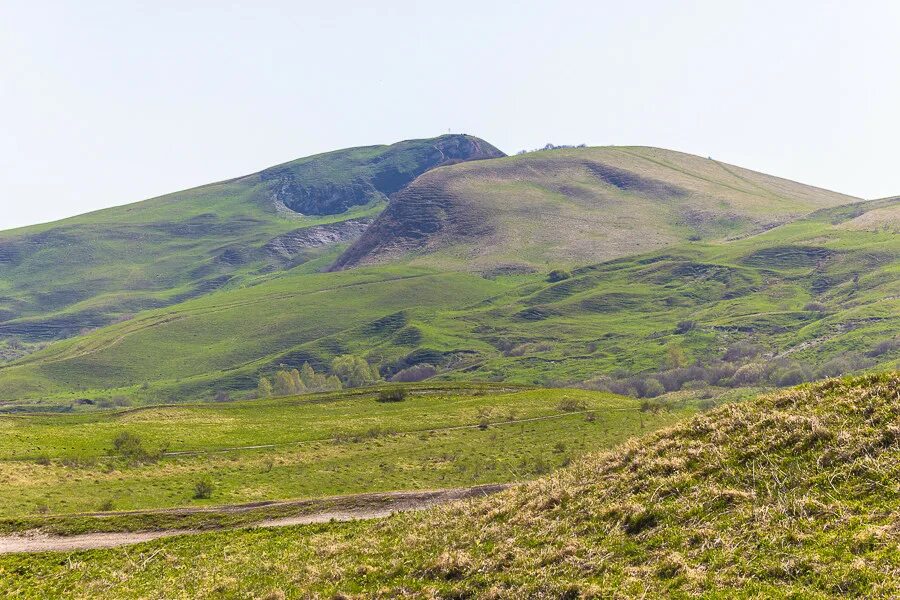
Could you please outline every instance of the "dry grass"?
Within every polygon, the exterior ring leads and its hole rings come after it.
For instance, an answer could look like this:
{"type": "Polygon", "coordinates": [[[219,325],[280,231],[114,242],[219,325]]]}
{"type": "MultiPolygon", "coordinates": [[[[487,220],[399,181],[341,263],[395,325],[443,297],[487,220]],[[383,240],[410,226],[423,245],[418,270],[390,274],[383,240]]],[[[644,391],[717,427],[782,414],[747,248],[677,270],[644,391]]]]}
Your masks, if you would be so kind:
{"type": "Polygon", "coordinates": [[[554,598],[623,597],[897,597],[900,592],[900,372],[845,380],[833,380],[725,407],[608,452],[583,459],[553,475],[493,497],[373,523],[196,537],[142,546],[140,557],[162,548],[168,558],[140,571],[129,566],[125,551],[87,554],[74,570],[57,560],[25,559],[0,561],[0,573],[24,572],[30,575],[7,590],[65,590],[72,596],[87,596],[109,582],[111,595],[159,597],[259,597],[278,590],[288,597],[554,598]],[[223,571],[237,578],[223,581],[223,571]]]}

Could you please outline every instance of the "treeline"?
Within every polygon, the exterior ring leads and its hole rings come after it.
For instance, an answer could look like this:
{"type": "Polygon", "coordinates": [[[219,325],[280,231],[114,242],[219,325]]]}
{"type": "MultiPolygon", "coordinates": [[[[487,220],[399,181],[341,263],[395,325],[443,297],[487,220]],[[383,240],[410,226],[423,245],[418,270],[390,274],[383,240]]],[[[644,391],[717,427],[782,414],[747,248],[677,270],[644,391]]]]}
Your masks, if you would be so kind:
{"type": "Polygon", "coordinates": [[[260,377],[257,389],[257,397],[263,398],[287,396],[306,393],[336,391],[346,388],[359,387],[376,383],[381,380],[377,368],[368,364],[365,359],[351,355],[338,356],[332,361],[330,374],[318,372],[308,363],[304,363],[300,369],[282,369],[269,376],[260,377]]]}
{"type": "Polygon", "coordinates": [[[697,390],[712,386],[733,388],[755,386],[785,387],[825,378],[839,376],[868,368],[876,364],[875,357],[900,349],[900,339],[882,341],[867,353],[849,352],[820,364],[814,364],[786,357],[769,358],[764,355],[764,349],[757,344],[742,342],[729,347],[721,358],[706,362],[699,362],[689,365],[680,364],[678,349],[669,353],[669,368],[654,372],[641,374],[614,373],[608,376],[601,376],[581,383],[582,387],[642,398],[651,398],[670,392],[686,389],[697,390]]]}

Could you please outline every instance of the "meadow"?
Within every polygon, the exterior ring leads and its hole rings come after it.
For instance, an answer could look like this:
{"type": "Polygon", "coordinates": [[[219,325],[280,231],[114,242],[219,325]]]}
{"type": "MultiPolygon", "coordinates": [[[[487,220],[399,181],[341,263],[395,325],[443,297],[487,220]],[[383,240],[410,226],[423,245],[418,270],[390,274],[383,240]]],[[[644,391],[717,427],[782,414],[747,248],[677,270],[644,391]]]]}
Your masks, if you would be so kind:
{"type": "Polygon", "coordinates": [[[406,399],[398,402],[381,401],[378,389],[243,402],[188,404],[64,415],[0,416],[0,529],[11,530],[49,523],[64,529],[57,517],[87,512],[181,507],[214,507],[218,505],[384,491],[446,488],[525,480],[540,476],[587,452],[615,445],[634,435],[665,426],[696,410],[691,404],[645,407],[635,399],[582,390],[453,385],[444,387],[408,386],[406,399]],[[116,438],[126,432],[140,440],[141,453],[128,453],[115,447],[116,438]],[[208,480],[212,489],[207,498],[194,498],[197,482],[208,480]]]}

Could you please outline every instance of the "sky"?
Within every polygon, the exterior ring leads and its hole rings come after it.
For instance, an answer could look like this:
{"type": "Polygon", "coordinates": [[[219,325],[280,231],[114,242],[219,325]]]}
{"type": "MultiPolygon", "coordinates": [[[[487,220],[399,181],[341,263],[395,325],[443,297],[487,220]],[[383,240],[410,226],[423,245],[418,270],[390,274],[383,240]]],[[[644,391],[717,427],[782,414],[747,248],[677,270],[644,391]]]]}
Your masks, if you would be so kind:
{"type": "Polygon", "coordinates": [[[449,132],[479,135],[508,153],[552,144],[649,145],[681,150],[869,199],[900,194],[900,35],[900,3],[893,0],[817,1],[720,0],[554,1],[258,1],[0,0],[0,229],[52,220],[245,174],[295,158],[339,148],[434,136],[449,132]]]}

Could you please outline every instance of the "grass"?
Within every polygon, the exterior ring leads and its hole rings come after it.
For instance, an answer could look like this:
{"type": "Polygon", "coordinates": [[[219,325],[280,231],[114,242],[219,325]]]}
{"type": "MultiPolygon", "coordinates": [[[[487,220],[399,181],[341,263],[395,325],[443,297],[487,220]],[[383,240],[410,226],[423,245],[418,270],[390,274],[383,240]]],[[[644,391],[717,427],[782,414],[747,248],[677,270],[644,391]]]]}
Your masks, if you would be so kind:
{"type": "MultiPolygon", "coordinates": [[[[384,368],[423,361],[438,365],[441,380],[491,380],[537,385],[569,384],[619,372],[647,374],[664,368],[672,351],[681,352],[688,363],[722,356],[727,347],[742,340],[761,344],[769,360],[781,357],[817,367],[850,354],[864,357],[900,330],[900,265],[897,235],[881,227],[874,231],[845,228],[844,223],[897,202],[881,201],[825,210],[760,234],[726,242],[684,244],[661,251],[572,269],[570,279],[549,284],[545,274],[485,276],[400,265],[363,268],[334,273],[310,273],[297,269],[252,286],[215,293],[171,307],[145,312],[129,321],[60,343],[0,368],[0,393],[8,408],[77,407],[77,399],[124,395],[136,402],[169,402],[209,398],[220,388],[239,396],[255,388],[257,378],[283,364],[298,366],[305,360],[323,369],[336,354],[355,353],[384,368]],[[694,321],[694,328],[680,333],[679,322],[694,321]]],[[[895,349],[866,360],[871,368],[896,368],[900,357],[895,349]]]]}
{"type": "Polygon", "coordinates": [[[363,237],[337,263],[342,266],[394,261],[402,255],[413,264],[490,273],[499,270],[544,270],[565,265],[582,265],[648,252],[690,240],[716,241],[756,233],[819,209],[852,202],[857,199],[683,153],[647,147],[601,147],[544,151],[432,170],[398,194],[363,237]]]}
{"type": "Polygon", "coordinates": [[[103,210],[48,224],[0,232],[0,338],[16,336],[33,341],[53,340],[128,318],[141,311],[169,305],[219,289],[265,278],[268,274],[306,263],[335,249],[336,243],[288,248],[287,252],[275,252],[269,244],[302,229],[377,215],[394,187],[439,164],[445,153],[459,159],[466,143],[475,144],[473,156],[495,156],[500,153],[484,142],[468,136],[443,136],[427,140],[412,140],[392,145],[348,149],[304,158],[249,175],[119,207],[103,210]],[[289,202],[303,215],[282,206],[289,202]]]}
{"type": "Polygon", "coordinates": [[[591,455],[549,476],[489,498],[378,521],[203,534],[146,543],[129,549],[0,557],[0,593],[50,597],[272,597],[330,598],[337,597],[509,598],[530,597],[657,597],[888,598],[900,595],[900,536],[895,519],[900,507],[900,429],[900,373],[891,373],[807,386],[724,407],[606,452],[591,455]]]}
{"type": "MultiPolygon", "coordinates": [[[[405,401],[380,403],[378,390],[248,402],[167,406],[88,414],[0,417],[0,529],[15,529],[46,522],[47,513],[54,517],[101,510],[127,510],[216,505],[382,491],[455,487],[528,479],[550,471],[584,453],[617,444],[631,436],[672,423],[693,410],[688,403],[658,414],[642,413],[637,400],[582,390],[505,390],[499,387],[448,386],[443,389],[410,385],[405,401]],[[150,459],[133,461],[113,454],[113,441],[124,432],[139,438],[150,459]],[[208,478],[213,485],[209,498],[194,498],[196,484],[208,478]],[[172,454],[153,457],[162,447],[172,454]]],[[[56,527],[74,526],[55,519],[56,527]]]]}

